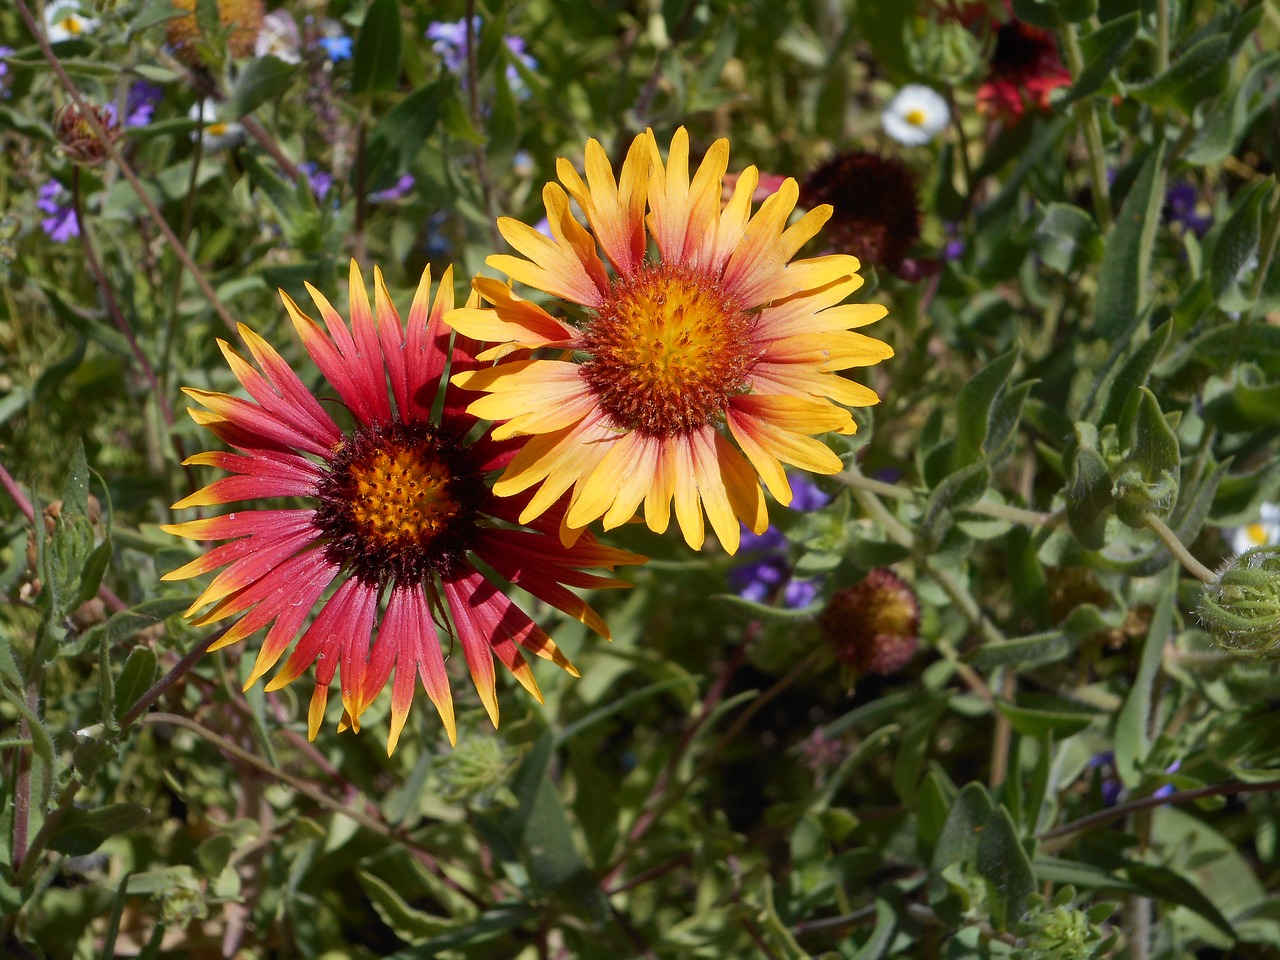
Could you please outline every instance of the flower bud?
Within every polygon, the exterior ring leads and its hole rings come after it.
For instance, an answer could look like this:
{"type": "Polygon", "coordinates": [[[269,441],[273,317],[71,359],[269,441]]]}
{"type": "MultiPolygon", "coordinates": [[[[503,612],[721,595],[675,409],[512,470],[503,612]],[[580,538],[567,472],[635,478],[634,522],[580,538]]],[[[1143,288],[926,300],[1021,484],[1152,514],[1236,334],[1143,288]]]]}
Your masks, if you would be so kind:
{"type": "Polygon", "coordinates": [[[901,578],[885,567],[872,570],[860,583],[834,592],[818,621],[823,637],[832,648],[851,682],[868,673],[886,675],[898,671],[912,658],[918,646],[919,610],[914,590],[901,578]]]}
{"type": "Polygon", "coordinates": [[[1202,624],[1216,642],[1222,646],[1256,657],[1271,657],[1280,655],[1280,547],[1266,546],[1249,550],[1232,560],[1211,584],[1204,588],[1198,612],[1202,624]]]}
{"type": "Polygon", "coordinates": [[[918,74],[940,84],[950,87],[959,85],[977,76],[987,66],[982,40],[961,23],[954,20],[937,21],[931,18],[926,22],[921,20],[922,28],[906,33],[906,49],[909,62],[918,74]]]}
{"type": "Polygon", "coordinates": [[[106,139],[100,136],[88,120],[74,104],[69,104],[58,112],[54,121],[54,132],[66,154],[76,162],[87,165],[95,165],[103,161],[108,155],[108,142],[115,142],[121,136],[121,126],[114,110],[106,106],[91,106],[91,110],[106,135],[106,139]]]}

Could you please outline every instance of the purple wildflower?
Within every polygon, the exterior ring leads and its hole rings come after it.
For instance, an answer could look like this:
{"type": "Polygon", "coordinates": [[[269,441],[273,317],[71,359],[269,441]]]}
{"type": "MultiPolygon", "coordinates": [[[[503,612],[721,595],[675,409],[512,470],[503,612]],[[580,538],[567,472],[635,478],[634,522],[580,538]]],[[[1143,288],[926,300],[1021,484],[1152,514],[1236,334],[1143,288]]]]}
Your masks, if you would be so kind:
{"type": "Polygon", "coordinates": [[[322,200],[327,196],[333,185],[333,178],[331,174],[323,170],[316,164],[312,162],[304,162],[298,166],[306,177],[309,186],[316,200],[322,200]]]}
{"type": "MultiPolygon", "coordinates": [[[[822,583],[820,578],[792,579],[788,555],[789,543],[782,531],[772,525],[758,535],[743,527],[739,555],[749,558],[747,562],[729,571],[728,578],[731,586],[743,599],[762,604],[781,587],[783,606],[794,609],[806,606],[818,598],[822,583]]],[[[803,474],[790,477],[793,494],[791,509],[801,512],[809,512],[825,506],[832,499],[803,474]]]]}
{"type": "Polygon", "coordinates": [[[368,198],[370,202],[376,203],[393,202],[404,198],[413,188],[416,182],[412,175],[406,173],[399,178],[395,185],[389,188],[370,194],[368,198]]]}
{"type": "Polygon", "coordinates": [[[164,91],[162,87],[140,79],[130,86],[126,100],[124,126],[129,127],[146,127],[152,120],[157,106],[163,97],[164,91]]]}
{"type": "Polygon", "coordinates": [[[1213,224],[1213,216],[1202,214],[1198,211],[1199,193],[1194,185],[1184,180],[1170,186],[1166,193],[1165,204],[1165,214],[1169,223],[1181,225],[1184,230],[1192,231],[1198,236],[1202,236],[1213,224]]]}
{"type": "MultiPolygon", "coordinates": [[[[432,43],[433,50],[451,73],[457,74],[465,87],[466,81],[466,57],[467,27],[465,17],[455,22],[442,22],[432,23],[424,34],[432,43]]],[[[536,69],[537,61],[527,53],[527,47],[523,38],[507,36],[503,39],[509,55],[530,70],[536,69]]],[[[518,92],[526,94],[517,69],[513,63],[508,63],[505,73],[508,83],[518,92]]],[[[473,34],[478,34],[482,24],[481,18],[475,15],[470,23],[473,34]]]]}
{"type": "Polygon", "coordinates": [[[9,65],[2,59],[14,53],[14,49],[6,46],[0,45],[0,96],[9,97],[8,83],[9,65]]]}
{"type": "Polygon", "coordinates": [[[351,58],[353,54],[353,43],[350,37],[343,35],[321,37],[317,42],[317,46],[325,52],[331,62],[337,62],[351,58]]]}
{"type": "Polygon", "coordinates": [[[80,226],[75,210],[66,200],[66,194],[62,186],[55,180],[50,180],[39,188],[36,203],[39,210],[50,215],[41,219],[41,228],[51,239],[58,243],[65,243],[80,236],[80,226]]]}

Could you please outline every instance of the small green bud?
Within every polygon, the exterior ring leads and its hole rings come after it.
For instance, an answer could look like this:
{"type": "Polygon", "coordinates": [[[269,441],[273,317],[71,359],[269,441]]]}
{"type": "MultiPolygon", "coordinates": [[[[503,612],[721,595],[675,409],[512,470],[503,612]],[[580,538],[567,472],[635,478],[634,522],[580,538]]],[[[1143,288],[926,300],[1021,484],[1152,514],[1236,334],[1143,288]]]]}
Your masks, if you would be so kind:
{"type": "Polygon", "coordinates": [[[909,24],[904,28],[907,57],[913,69],[922,77],[945,86],[956,86],[976,77],[986,69],[986,57],[982,41],[960,23],[953,20],[936,21],[933,17],[926,20],[917,17],[914,25],[909,24]]]}
{"type": "Polygon", "coordinates": [[[1232,560],[1215,581],[1204,588],[1198,612],[1201,622],[1214,640],[1222,646],[1256,657],[1280,657],[1280,547],[1264,546],[1249,550],[1232,560]]]}

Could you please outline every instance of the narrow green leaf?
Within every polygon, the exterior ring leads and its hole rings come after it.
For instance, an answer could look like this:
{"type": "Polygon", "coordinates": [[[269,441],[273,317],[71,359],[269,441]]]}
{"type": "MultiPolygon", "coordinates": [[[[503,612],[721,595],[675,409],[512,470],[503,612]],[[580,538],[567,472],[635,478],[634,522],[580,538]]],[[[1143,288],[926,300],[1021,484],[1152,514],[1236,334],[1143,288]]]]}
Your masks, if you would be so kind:
{"type": "Polygon", "coordinates": [[[1021,842],[1009,813],[1003,806],[997,806],[984,825],[978,845],[976,857],[977,868],[998,894],[998,903],[992,919],[1000,929],[1009,929],[1025,911],[1028,898],[1035,889],[1035,877],[1030,860],[1021,842]]]}
{"type": "Polygon", "coordinates": [[[1171,565],[1165,572],[1147,635],[1145,639],[1137,673],[1116,719],[1115,738],[1115,762],[1117,773],[1124,785],[1131,789],[1141,785],[1142,771],[1155,732],[1149,727],[1155,721],[1151,714],[1152,693],[1159,670],[1165,645],[1172,631],[1174,623],[1174,607],[1179,568],[1171,565]]]}
{"type": "Polygon", "coordinates": [[[1090,446],[1078,445],[1073,456],[1070,478],[1065,491],[1067,519],[1073,534],[1081,544],[1091,549],[1100,549],[1105,543],[1105,530],[1107,516],[1113,504],[1113,484],[1107,464],[1100,454],[1090,446]]]}
{"type": "Polygon", "coordinates": [[[282,98],[299,67],[295,64],[290,64],[270,54],[252,58],[245,66],[230,93],[230,109],[236,118],[244,117],[265,102],[282,98]]]}
{"type": "Polygon", "coordinates": [[[1099,91],[1110,78],[1134,42],[1139,25],[1139,15],[1135,12],[1110,21],[1080,39],[1085,66],[1065,97],[1055,102],[1055,109],[1060,111],[1071,103],[1094,94],[1099,91]]]}
{"type": "Polygon", "coordinates": [[[1220,93],[1226,87],[1230,77],[1229,63],[1232,52],[1231,34],[1219,33],[1201,39],[1186,50],[1170,67],[1166,72],[1146,83],[1130,87],[1128,92],[1134,99],[1153,106],[1176,107],[1188,114],[1202,100],[1220,93]]]}
{"type": "Polygon", "coordinates": [[[974,375],[961,389],[956,401],[957,430],[952,462],[953,470],[968,465],[980,456],[988,430],[992,408],[1006,385],[1020,354],[1020,347],[1015,347],[992,360],[974,375]]]}
{"type": "Polygon", "coordinates": [[[1054,630],[1002,642],[985,644],[967,658],[971,664],[981,670],[989,670],[999,666],[1011,664],[1038,665],[1057,662],[1072,654],[1079,645],[1079,638],[1060,630],[1054,630]]]}
{"type": "Polygon", "coordinates": [[[429,937],[439,936],[460,926],[460,922],[451,918],[439,916],[412,907],[397,891],[394,886],[368,870],[358,870],[356,876],[361,887],[369,898],[380,918],[405,942],[417,942],[429,937]]]}
{"type": "Polygon", "coordinates": [[[1205,895],[1197,885],[1170,868],[1132,862],[1125,865],[1123,873],[1147,895],[1183,906],[1207,920],[1234,941],[1238,933],[1235,927],[1205,895]]]}
{"type": "Polygon", "coordinates": [[[422,145],[434,131],[440,120],[442,103],[447,95],[444,81],[438,80],[419,87],[385,113],[370,132],[368,150],[368,182],[372,191],[389,187],[401,173],[407,170],[422,145]]]}
{"type": "Polygon", "coordinates": [[[117,956],[115,946],[123,913],[128,897],[128,884],[132,871],[125,874],[118,887],[108,925],[102,939],[102,949],[99,955],[101,960],[113,960],[117,956]]]}
{"type": "Polygon", "coordinates": [[[1114,228],[1106,239],[1104,256],[1099,270],[1095,309],[1095,328],[1097,335],[1109,341],[1118,338],[1135,323],[1146,296],[1147,277],[1152,247],[1163,204],[1163,160],[1165,148],[1163,140],[1148,155],[1122,206],[1114,228]]]}
{"type": "Polygon", "coordinates": [[[1101,244],[1097,228],[1092,216],[1079,208],[1069,204],[1054,202],[1043,209],[1039,222],[1035,225],[1031,238],[1031,247],[1047,267],[1063,274],[1068,274],[1078,267],[1101,254],[1101,244]]]}
{"type": "Polygon", "coordinates": [[[1059,739],[1075,734],[1089,726],[1098,715],[1086,710],[1059,710],[1030,708],[997,700],[996,706],[998,710],[1009,719],[1015,731],[1025,736],[1042,739],[1052,736],[1059,739]]]}
{"type": "Polygon", "coordinates": [[[1172,319],[1159,324],[1134,352],[1121,364],[1112,368],[1111,374],[1100,381],[1095,397],[1099,402],[1105,398],[1100,414],[1095,418],[1089,417],[1090,421],[1100,428],[1108,424],[1115,424],[1120,427],[1121,436],[1127,433],[1129,421],[1136,409],[1140,388],[1145,386],[1152,370],[1171,338],[1173,327],[1172,319]]]}
{"type": "Polygon", "coordinates": [[[1273,175],[1250,185],[1235,198],[1232,211],[1217,237],[1209,263],[1209,276],[1217,306],[1225,312],[1240,313],[1252,306],[1253,300],[1248,296],[1254,270],[1258,269],[1258,258],[1262,228],[1262,210],[1276,185],[1273,175]]]}
{"type": "Polygon", "coordinates": [[[1254,63],[1237,88],[1223,97],[1209,114],[1203,126],[1182,159],[1188,163],[1199,165],[1217,164],[1234,153],[1240,141],[1258,116],[1280,97],[1280,85],[1269,82],[1280,68],[1280,53],[1271,53],[1254,63]]]}
{"type": "Polygon", "coordinates": [[[359,29],[354,46],[351,84],[354,94],[363,95],[393,90],[398,80],[403,56],[401,13],[398,0],[372,0],[359,29]]]}
{"type": "Polygon", "coordinates": [[[95,808],[73,808],[68,812],[50,840],[50,848],[58,852],[74,856],[82,856],[94,852],[106,840],[112,836],[131,830],[145,822],[151,814],[149,808],[133,803],[117,803],[95,808]]]}
{"type": "Polygon", "coordinates": [[[22,693],[12,690],[4,685],[0,685],[0,696],[4,697],[27,722],[30,728],[33,752],[48,764],[52,765],[55,757],[55,750],[51,734],[47,730],[38,714],[29,708],[22,693]]]}
{"type": "Polygon", "coordinates": [[[521,902],[505,902],[496,905],[453,931],[416,944],[388,956],[385,960],[436,960],[445,950],[491,942],[537,916],[537,910],[531,905],[521,902]]]}
{"type": "Polygon", "coordinates": [[[151,686],[155,679],[157,668],[157,656],[151,649],[146,647],[135,647],[130,653],[115,684],[116,715],[117,719],[125,714],[151,686]]]}

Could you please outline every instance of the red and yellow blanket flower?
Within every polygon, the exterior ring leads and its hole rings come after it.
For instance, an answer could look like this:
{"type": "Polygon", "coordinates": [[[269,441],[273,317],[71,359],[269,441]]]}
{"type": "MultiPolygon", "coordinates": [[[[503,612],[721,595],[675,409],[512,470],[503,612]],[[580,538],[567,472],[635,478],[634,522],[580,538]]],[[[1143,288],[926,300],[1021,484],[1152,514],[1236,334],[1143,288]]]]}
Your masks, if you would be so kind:
{"type": "Polygon", "coordinates": [[[857,258],[843,254],[789,262],[831,216],[831,206],[818,206],[788,226],[799,193],[790,178],[752,214],[758,171],[747,167],[722,210],[721,193],[730,153],[727,139],[714,143],[690,180],[688,135],[678,129],[665,162],[651,130],[633,140],[617,180],[601,144],[591,139],[586,145],[586,179],[565,159],[558,162],[559,180],[543,189],[551,237],[509,217],[497,221],[502,235],[521,256],[492,255],[488,265],[552,298],[550,311],[497,280],[478,278],[474,287],[490,308],[468,307],[446,314],[446,323],[469,337],[498,344],[478,356],[499,363],[453,375],[453,383],[486,394],[469,405],[471,414],[500,422],[494,438],[529,437],[493,487],[501,497],[535,490],[520,517],[536,518],[571,491],[562,533],[565,539],[600,517],[606,530],[628,522],[643,505],[645,521],[657,533],[668,527],[672,508],[686,541],[696,549],[705,542],[704,513],[724,549],[737,550],[741,521],[758,534],[768,526],[761,481],[782,505],[792,499],[783,463],[827,475],[841,470],[841,460],[814,435],[855,432],[848,407],[877,403],[874,391],[838,373],[893,356],[887,344],[853,331],[886,315],[882,305],[843,303],[862,284],[857,258]],[[585,215],[586,227],[570,211],[573,200],[585,215]]]}
{"type": "Polygon", "coordinates": [[[516,445],[496,441],[464,407],[466,402],[446,377],[475,366],[478,344],[456,335],[452,348],[442,316],[454,306],[452,270],[446,270],[432,304],[428,270],[403,324],[376,269],[373,307],[354,261],[350,279],[350,326],[318,290],[308,287],[325,327],[308,316],[282,291],[283,304],[307,352],[332,388],[343,415],[339,423],[270,344],[243,324],[238,330],[256,367],[223,341],[218,343],[248,398],[189,388],[185,392],[202,406],[190,415],[236,451],[201,452],[187,461],[229,473],[173,506],[178,509],[276,497],[304,504],[245,510],[166,526],[169,532],[191,540],[229,540],[164,577],[176,581],[222,568],[188,611],[202,625],[239,617],[212,647],[224,647],[269,626],[245,688],[266,675],[293,643],[293,651],[265,689],[279,690],[316,664],[307,728],[313,739],[323,720],[330,683],[339,672],[343,713],[339,729],[359,728],[360,717],[388,682],[392,682],[389,752],[393,750],[406,722],[418,677],[455,742],[454,710],[441,645],[457,642],[489,717],[498,724],[494,655],[536,698],[542,697],[522,649],[577,673],[549,636],[503,592],[510,583],[608,637],[608,629],[596,611],[569,588],[625,587],[624,582],[584,571],[644,559],[585,538],[566,548],[558,535],[560,506],[526,527],[517,519],[525,503],[493,495],[489,477],[510,462],[516,445]]]}

